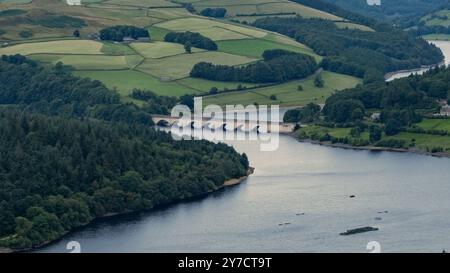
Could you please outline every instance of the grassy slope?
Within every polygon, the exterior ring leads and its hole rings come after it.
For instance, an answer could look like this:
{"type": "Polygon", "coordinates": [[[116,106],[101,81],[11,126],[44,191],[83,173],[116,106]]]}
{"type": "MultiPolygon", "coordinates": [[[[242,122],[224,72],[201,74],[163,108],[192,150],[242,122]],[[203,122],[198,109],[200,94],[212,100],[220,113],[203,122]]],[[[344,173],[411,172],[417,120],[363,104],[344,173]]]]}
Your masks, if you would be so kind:
{"type": "MultiPolygon", "coordinates": [[[[253,84],[215,82],[198,79],[186,78],[192,66],[199,61],[210,61],[223,64],[237,65],[255,61],[267,49],[281,48],[312,55],[318,62],[322,59],[309,48],[287,37],[280,35],[222,20],[214,20],[193,15],[172,2],[161,0],[133,0],[129,1],[117,0],[99,1],[95,0],[82,2],[87,6],[69,6],[59,0],[36,0],[27,5],[6,5],[5,9],[21,9],[18,16],[0,17],[1,29],[6,31],[0,38],[16,45],[0,48],[0,54],[11,54],[20,53],[45,62],[54,63],[61,61],[75,67],[77,75],[89,77],[100,80],[108,86],[117,88],[126,99],[132,88],[149,89],[161,95],[172,95],[177,96],[187,93],[197,94],[207,92],[214,86],[220,90],[235,89],[239,86],[250,88],[253,84]],[[165,34],[171,30],[180,31],[195,31],[215,40],[219,45],[219,52],[210,52],[198,53],[202,50],[196,49],[192,55],[185,54],[182,45],[159,42],[125,45],[84,40],[72,40],[73,27],[51,28],[34,23],[26,24],[16,22],[20,19],[46,18],[49,14],[62,14],[86,20],[87,26],[80,29],[82,37],[110,25],[129,24],[148,27],[153,41],[162,41],[165,34]],[[24,29],[31,31],[34,35],[26,41],[17,34],[24,29]],[[170,8],[159,8],[163,6],[170,8]]],[[[303,82],[306,91],[301,94],[295,91],[299,82],[288,83],[275,87],[256,89],[253,94],[245,95],[234,93],[219,96],[214,101],[224,99],[224,103],[238,103],[248,96],[247,101],[253,101],[256,93],[262,103],[274,92],[282,104],[303,104],[309,101],[322,102],[333,90],[353,86],[358,81],[353,78],[335,74],[325,74],[331,85],[315,92],[310,79],[303,82]]],[[[306,17],[320,17],[333,20],[342,20],[334,16],[284,0],[226,0],[227,9],[245,12],[272,13],[292,10],[306,17]]],[[[195,6],[208,5],[221,6],[225,1],[207,0],[205,1],[193,1],[195,6]]]]}
{"type": "Polygon", "coordinates": [[[355,86],[362,81],[357,78],[324,71],[322,73],[322,77],[325,82],[325,86],[322,88],[318,88],[314,86],[314,76],[303,80],[294,81],[275,86],[265,87],[243,91],[239,91],[226,93],[205,97],[204,102],[222,105],[231,104],[238,102],[244,104],[251,104],[255,103],[262,104],[279,104],[283,106],[305,105],[311,102],[320,103],[324,103],[326,98],[336,90],[348,88],[355,86]],[[275,95],[277,99],[275,100],[270,99],[270,95],[275,95]],[[298,91],[299,84],[303,87],[303,91],[298,91]]]}

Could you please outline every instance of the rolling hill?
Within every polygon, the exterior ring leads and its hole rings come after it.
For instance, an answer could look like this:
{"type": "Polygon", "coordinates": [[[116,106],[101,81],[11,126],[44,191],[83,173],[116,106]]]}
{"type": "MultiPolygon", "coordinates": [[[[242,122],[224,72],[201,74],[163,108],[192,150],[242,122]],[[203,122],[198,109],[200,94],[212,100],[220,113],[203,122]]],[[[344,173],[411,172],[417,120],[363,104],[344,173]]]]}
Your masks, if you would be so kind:
{"type": "Polygon", "coordinates": [[[220,103],[278,103],[284,105],[302,105],[312,102],[323,102],[334,90],[352,87],[361,82],[360,78],[329,72],[322,72],[322,77],[326,80],[324,88],[315,87],[313,77],[281,84],[269,85],[238,82],[219,82],[190,77],[190,71],[198,62],[207,62],[219,65],[240,66],[254,63],[261,60],[264,50],[281,49],[310,55],[319,63],[324,57],[317,54],[314,42],[308,46],[299,42],[298,38],[253,26],[253,22],[269,17],[292,18],[299,16],[308,20],[323,20],[351,36],[355,34],[366,36],[375,31],[371,25],[364,24],[365,19],[356,15],[345,13],[337,13],[302,4],[302,1],[272,0],[229,0],[225,1],[211,0],[190,1],[184,0],[169,1],[163,0],[93,0],[83,1],[81,6],[68,5],[64,0],[35,0],[31,1],[9,0],[0,2],[0,55],[21,54],[45,64],[54,64],[61,62],[72,67],[75,75],[100,80],[108,87],[119,91],[124,101],[132,100],[129,95],[134,88],[150,90],[159,95],[178,97],[185,94],[206,95],[214,88],[223,93],[207,97],[207,101],[220,103]],[[100,41],[93,35],[102,29],[116,25],[131,25],[148,29],[151,37],[151,42],[140,42],[124,43],[100,41]],[[215,42],[219,48],[215,52],[193,47],[190,54],[186,52],[183,45],[165,42],[163,37],[170,32],[185,32],[187,31],[199,33],[215,42]],[[227,12],[225,18],[212,18],[199,15],[205,8],[224,8],[227,12]],[[73,37],[76,30],[80,32],[80,37],[73,37]],[[299,85],[306,89],[298,93],[299,85]]]}

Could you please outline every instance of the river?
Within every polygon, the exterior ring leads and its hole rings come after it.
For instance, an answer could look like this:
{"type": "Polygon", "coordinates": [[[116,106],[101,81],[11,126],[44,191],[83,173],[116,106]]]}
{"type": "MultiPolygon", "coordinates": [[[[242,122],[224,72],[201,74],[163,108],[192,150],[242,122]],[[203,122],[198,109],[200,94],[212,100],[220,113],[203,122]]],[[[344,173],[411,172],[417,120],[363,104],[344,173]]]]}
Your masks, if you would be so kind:
{"type": "Polygon", "coordinates": [[[36,252],[68,252],[65,245],[70,241],[80,242],[82,252],[368,252],[366,245],[373,240],[380,244],[382,252],[440,252],[444,249],[450,250],[450,159],[403,153],[360,151],[333,148],[298,142],[290,137],[281,135],[279,149],[275,152],[261,152],[259,141],[226,141],[238,151],[247,153],[255,172],[243,184],[217,192],[199,200],[179,204],[155,211],[127,215],[101,220],[70,234],[59,241],[41,249],[36,252]],[[338,235],[345,230],[363,226],[374,226],[380,230],[349,236],[338,235]]]}

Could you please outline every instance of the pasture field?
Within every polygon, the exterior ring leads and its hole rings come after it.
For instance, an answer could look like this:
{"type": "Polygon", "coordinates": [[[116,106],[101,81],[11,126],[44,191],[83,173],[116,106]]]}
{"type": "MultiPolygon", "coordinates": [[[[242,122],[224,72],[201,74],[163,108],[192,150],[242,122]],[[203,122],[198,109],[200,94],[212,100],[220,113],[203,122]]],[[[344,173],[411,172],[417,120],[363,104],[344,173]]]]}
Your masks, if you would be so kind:
{"type": "Polygon", "coordinates": [[[103,54],[110,55],[135,55],[136,53],[133,49],[126,45],[118,43],[104,42],[103,43],[103,47],[102,45],[101,51],[103,54]]]}
{"type": "Polygon", "coordinates": [[[182,54],[159,59],[146,59],[142,64],[137,67],[138,70],[160,78],[169,78],[170,80],[188,77],[194,65],[200,62],[208,62],[216,64],[231,65],[238,65],[252,62],[256,60],[248,57],[235,55],[219,52],[209,52],[202,52],[190,54],[182,54]]]}
{"type": "Polygon", "coordinates": [[[261,30],[250,28],[243,27],[231,24],[223,23],[222,22],[204,18],[197,18],[193,17],[191,18],[185,18],[172,20],[161,23],[156,24],[155,26],[173,31],[186,31],[197,32],[211,39],[216,41],[223,40],[228,40],[250,38],[261,38],[267,35],[267,33],[261,30]]]}
{"type": "Polygon", "coordinates": [[[300,45],[281,44],[276,42],[271,41],[262,39],[241,39],[237,40],[233,40],[221,41],[217,42],[220,51],[225,52],[232,54],[236,54],[248,56],[250,57],[261,58],[264,51],[274,49],[283,49],[296,52],[312,55],[318,60],[320,59],[318,55],[314,54],[310,49],[300,45]]]}
{"type": "Polygon", "coordinates": [[[134,70],[124,70],[122,71],[75,71],[74,74],[81,77],[85,77],[101,81],[109,88],[116,89],[124,98],[128,97],[132,90],[137,89],[150,90],[159,95],[170,96],[180,96],[184,94],[198,94],[199,91],[180,85],[175,82],[160,82],[160,80],[147,74],[134,70]]]}
{"type": "Polygon", "coordinates": [[[102,54],[101,49],[102,51],[103,44],[99,42],[88,40],[61,40],[57,41],[52,41],[32,43],[26,43],[5,47],[0,48],[0,55],[7,55],[18,54],[27,55],[40,53],[57,54],[102,54]]]}
{"type": "Polygon", "coordinates": [[[188,77],[180,80],[175,81],[180,85],[189,87],[189,88],[197,90],[202,92],[205,93],[209,92],[212,87],[215,87],[222,91],[227,89],[230,90],[236,90],[239,86],[242,88],[250,88],[255,86],[256,85],[250,83],[228,82],[220,82],[188,77]]]}
{"type": "MultiPolygon", "coordinates": [[[[403,140],[406,144],[411,149],[417,150],[425,152],[429,152],[433,150],[433,148],[442,147],[446,152],[450,151],[450,136],[441,136],[425,134],[410,133],[406,132],[402,132],[394,136],[387,136],[383,133],[382,140],[388,140],[392,139],[397,140],[403,140]]],[[[334,137],[342,138],[347,137],[351,137],[350,134],[351,128],[332,128],[324,127],[316,125],[311,125],[302,128],[296,133],[300,134],[304,134],[309,137],[313,135],[320,137],[328,134],[334,137]]],[[[369,134],[367,130],[361,134],[360,138],[364,140],[369,140],[369,134]]]]}
{"type": "Polygon", "coordinates": [[[102,3],[109,4],[110,4],[122,6],[127,6],[144,7],[148,8],[153,7],[176,7],[180,5],[173,3],[169,1],[161,0],[150,0],[152,1],[146,0],[125,0],[127,1],[119,0],[109,0],[102,3]]]}
{"type": "Polygon", "coordinates": [[[286,0],[230,0],[225,1],[219,0],[193,1],[187,0],[189,1],[184,0],[181,2],[189,2],[193,4],[196,9],[201,10],[208,7],[222,7],[227,9],[227,16],[233,17],[245,15],[264,14],[288,13],[295,12],[296,14],[306,18],[313,18],[311,17],[333,20],[342,20],[342,18],[336,16],[328,13],[286,0]]]}
{"type": "Polygon", "coordinates": [[[438,130],[449,131],[450,133],[450,119],[425,119],[419,123],[418,126],[421,128],[428,130],[438,130]]]}
{"type": "Polygon", "coordinates": [[[332,94],[335,90],[339,90],[356,86],[357,84],[361,83],[361,79],[325,71],[322,73],[322,77],[325,82],[325,86],[322,88],[318,88],[314,86],[314,76],[303,80],[294,81],[278,85],[259,88],[255,89],[231,92],[204,97],[204,103],[223,105],[240,103],[245,104],[251,104],[255,103],[262,104],[279,104],[283,106],[292,106],[305,105],[311,102],[319,104],[324,103],[327,97],[332,94]],[[302,85],[303,91],[298,91],[298,85],[302,85]],[[275,100],[269,99],[273,95],[277,96],[275,100]]]}
{"type": "MultiPolygon", "coordinates": [[[[159,42],[158,40],[157,42],[145,43],[132,43],[130,46],[138,53],[146,58],[161,58],[185,53],[184,45],[173,43],[159,42]]],[[[193,53],[205,51],[197,48],[192,48],[193,53]]]]}
{"type": "Polygon", "coordinates": [[[137,55],[110,56],[106,55],[77,55],[73,54],[69,55],[49,54],[35,54],[30,56],[32,59],[46,63],[50,63],[55,64],[61,62],[67,65],[73,66],[76,70],[118,70],[129,69],[133,68],[139,64],[143,59],[141,56],[137,55]]]}

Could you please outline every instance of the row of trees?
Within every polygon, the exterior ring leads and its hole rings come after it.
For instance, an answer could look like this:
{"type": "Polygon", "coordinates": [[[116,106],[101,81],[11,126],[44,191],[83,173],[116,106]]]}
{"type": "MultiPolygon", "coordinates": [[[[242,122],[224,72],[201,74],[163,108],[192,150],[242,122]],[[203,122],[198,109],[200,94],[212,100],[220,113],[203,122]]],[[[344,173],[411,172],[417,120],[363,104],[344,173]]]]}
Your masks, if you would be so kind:
{"type": "Polygon", "coordinates": [[[124,38],[128,37],[133,39],[146,38],[150,38],[150,34],[148,30],[144,28],[134,27],[136,26],[122,25],[116,25],[118,26],[114,26],[103,29],[100,32],[100,39],[103,40],[122,42],[124,38]]]}
{"type": "Polygon", "coordinates": [[[217,44],[212,40],[211,39],[204,36],[199,33],[193,32],[188,32],[190,31],[186,32],[170,32],[165,35],[164,40],[165,42],[180,43],[178,44],[189,45],[190,47],[194,47],[203,49],[213,51],[217,50],[218,48],[217,44]]]}
{"type": "Polygon", "coordinates": [[[270,50],[263,52],[264,60],[244,66],[238,66],[216,65],[204,62],[199,63],[194,66],[190,74],[191,77],[201,78],[209,80],[233,82],[266,83],[272,83],[285,82],[291,80],[304,78],[314,73],[317,69],[317,64],[313,58],[307,55],[283,50],[270,50]]]}

